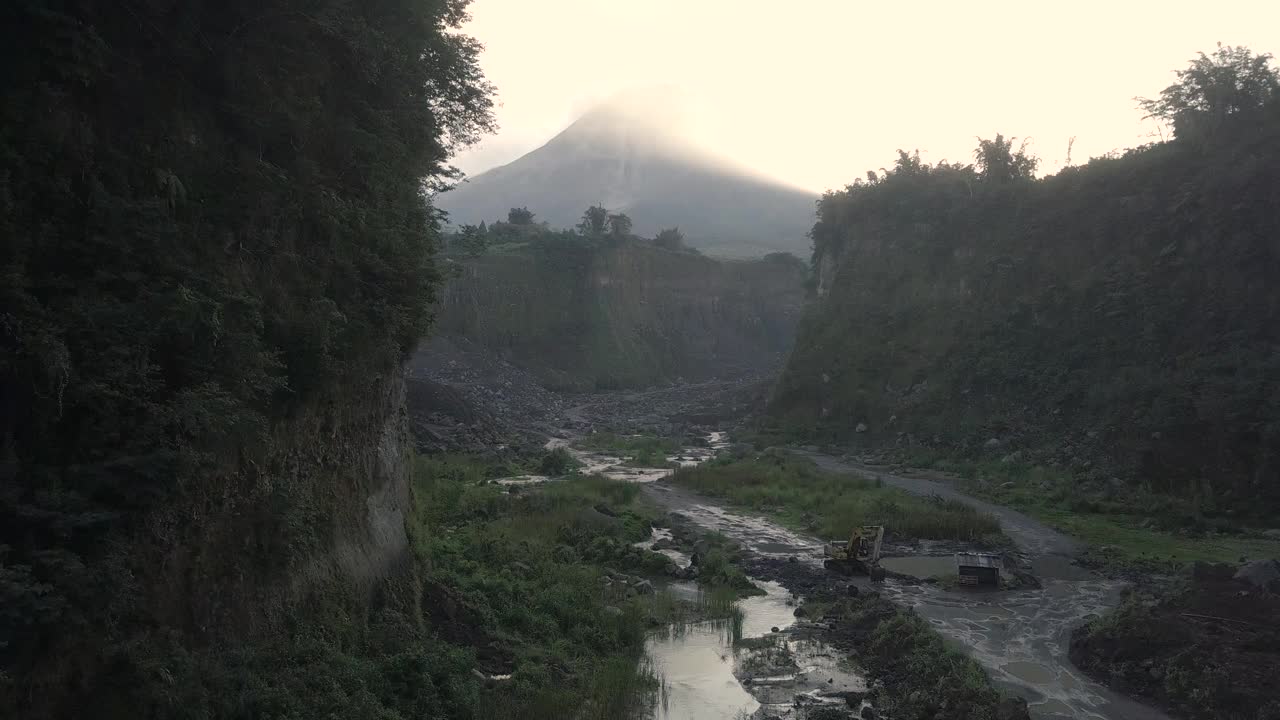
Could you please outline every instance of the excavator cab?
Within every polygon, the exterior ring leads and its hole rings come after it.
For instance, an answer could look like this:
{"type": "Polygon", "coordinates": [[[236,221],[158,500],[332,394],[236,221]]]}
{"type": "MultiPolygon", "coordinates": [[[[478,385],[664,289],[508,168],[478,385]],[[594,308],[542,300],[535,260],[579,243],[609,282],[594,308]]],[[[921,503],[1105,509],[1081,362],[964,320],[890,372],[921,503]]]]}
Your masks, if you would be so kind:
{"type": "Polygon", "coordinates": [[[830,541],[824,547],[824,568],[845,574],[873,574],[873,569],[878,566],[885,527],[868,525],[854,528],[848,541],[830,541]]]}

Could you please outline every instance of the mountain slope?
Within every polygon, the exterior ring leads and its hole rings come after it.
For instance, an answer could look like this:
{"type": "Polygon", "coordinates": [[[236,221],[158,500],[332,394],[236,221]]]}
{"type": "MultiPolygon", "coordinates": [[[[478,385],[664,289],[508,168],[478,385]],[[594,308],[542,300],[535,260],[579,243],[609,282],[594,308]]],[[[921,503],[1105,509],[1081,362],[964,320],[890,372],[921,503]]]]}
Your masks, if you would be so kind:
{"type": "Polygon", "coordinates": [[[481,173],[439,197],[436,204],[448,212],[453,225],[503,219],[510,207],[526,206],[554,227],[574,227],[587,206],[599,204],[632,217],[635,233],[650,237],[663,227],[679,226],[690,244],[710,254],[736,258],[787,250],[807,258],[810,244],[805,234],[811,225],[816,195],[752,175],[693,148],[676,138],[661,122],[616,102],[589,112],[543,146],[506,165],[481,173]]]}

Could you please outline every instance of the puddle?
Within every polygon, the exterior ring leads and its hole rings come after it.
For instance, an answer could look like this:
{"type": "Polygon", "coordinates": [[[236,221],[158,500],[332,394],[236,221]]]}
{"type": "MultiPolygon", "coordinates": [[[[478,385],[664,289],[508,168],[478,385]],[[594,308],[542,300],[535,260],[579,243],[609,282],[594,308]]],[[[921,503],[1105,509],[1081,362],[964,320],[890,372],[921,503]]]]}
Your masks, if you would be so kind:
{"type": "MultiPolygon", "coordinates": [[[[997,686],[1028,699],[1032,718],[1046,720],[1064,717],[1121,720],[1168,720],[1164,714],[1092,682],[1073,667],[1066,657],[1070,630],[1090,616],[1099,615],[1118,602],[1122,584],[1087,574],[1078,569],[1043,578],[1044,586],[1039,590],[981,593],[948,590],[936,585],[896,582],[891,578],[876,589],[897,604],[912,608],[945,637],[963,646],[970,655],[987,669],[997,686]]],[[[817,540],[792,532],[762,518],[737,514],[664,483],[652,487],[653,497],[706,530],[720,532],[763,556],[779,558],[794,555],[801,563],[820,564],[822,555],[817,540]]],[[[954,574],[954,555],[882,557],[884,568],[918,577],[954,574]]],[[[1024,521],[1023,533],[1045,533],[1024,521]]],[[[854,578],[850,582],[869,588],[866,578],[854,578]]],[[[768,713],[787,717],[767,706],[768,713]]]]}
{"type": "Polygon", "coordinates": [[[647,540],[634,543],[635,547],[660,553],[672,559],[678,567],[683,568],[688,567],[691,561],[690,556],[678,550],[667,547],[654,550],[654,545],[661,541],[670,541],[674,538],[669,528],[652,527],[651,532],[651,537],[647,540]]]}
{"type": "Polygon", "coordinates": [[[953,555],[945,556],[917,556],[895,557],[882,557],[880,563],[886,570],[922,579],[935,578],[956,574],[956,561],[953,555]]]}
{"type": "MultiPolygon", "coordinates": [[[[734,720],[750,716],[762,707],[768,715],[788,719],[796,718],[796,697],[805,696],[808,704],[844,704],[843,698],[825,696],[837,692],[866,690],[866,681],[849,665],[841,653],[820,642],[793,639],[789,631],[795,624],[793,596],[777,582],[757,582],[767,594],[737,601],[736,605],[742,614],[740,637],[748,642],[735,645],[732,627],[728,621],[709,621],[672,627],[649,636],[645,650],[662,682],[662,692],[654,712],[654,720],[734,720]]],[[[678,596],[685,595],[691,585],[675,584],[670,590],[678,596]]]]}
{"type": "Polygon", "coordinates": [[[545,483],[552,479],[551,477],[542,475],[521,475],[496,479],[495,483],[506,486],[519,486],[545,483]]]}
{"type": "MultiPolygon", "coordinates": [[[[569,440],[564,438],[552,438],[544,444],[545,449],[565,448],[580,464],[578,474],[591,475],[598,474],[618,481],[647,484],[666,478],[675,471],[671,468],[632,467],[625,465],[626,458],[598,451],[584,450],[572,447],[569,440]]],[[[726,432],[717,431],[707,434],[707,447],[684,447],[677,453],[666,458],[668,462],[684,467],[695,466],[715,457],[716,453],[729,445],[726,432]]],[[[540,475],[521,475],[495,480],[501,485],[528,485],[546,482],[556,479],[540,475]]]]}

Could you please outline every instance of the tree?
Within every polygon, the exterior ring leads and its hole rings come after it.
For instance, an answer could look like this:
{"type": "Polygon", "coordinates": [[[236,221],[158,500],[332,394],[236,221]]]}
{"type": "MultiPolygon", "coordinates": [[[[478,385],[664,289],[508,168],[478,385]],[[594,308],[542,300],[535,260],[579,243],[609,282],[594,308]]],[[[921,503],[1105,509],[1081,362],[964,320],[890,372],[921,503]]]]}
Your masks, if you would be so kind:
{"type": "Polygon", "coordinates": [[[686,249],[685,238],[678,228],[668,228],[660,231],[654,238],[654,244],[658,247],[673,251],[682,251],[686,249]]]}
{"type": "Polygon", "coordinates": [[[631,234],[632,222],[628,215],[622,213],[610,214],[608,217],[608,223],[610,234],[616,238],[622,238],[627,237],[631,234]]]}
{"type": "Polygon", "coordinates": [[[1256,115],[1267,106],[1280,99],[1280,70],[1271,66],[1272,54],[1255,55],[1245,47],[1224,46],[1219,43],[1212,56],[1201,52],[1186,69],[1176,71],[1177,81],[1164,89],[1156,99],[1136,98],[1146,117],[1159,120],[1172,128],[1175,138],[1208,137],[1230,119],[1256,115]]]}
{"type": "Polygon", "coordinates": [[[610,214],[606,208],[598,205],[593,205],[584,212],[582,219],[578,226],[579,231],[584,235],[598,237],[604,234],[608,226],[610,214]]]}
{"type": "Polygon", "coordinates": [[[1012,151],[1012,143],[1016,138],[1005,139],[1001,133],[991,140],[979,138],[979,145],[974,154],[980,177],[988,182],[1003,183],[1033,179],[1039,160],[1025,151],[1029,140],[1024,140],[1016,152],[1012,151]]]}
{"type": "Polygon", "coordinates": [[[508,215],[508,223],[514,225],[529,225],[533,224],[535,214],[526,207],[519,208],[510,208],[508,215]]]}
{"type": "Polygon", "coordinates": [[[463,224],[453,243],[455,249],[462,254],[474,257],[484,253],[487,246],[487,232],[484,228],[482,222],[481,226],[463,224]]]}

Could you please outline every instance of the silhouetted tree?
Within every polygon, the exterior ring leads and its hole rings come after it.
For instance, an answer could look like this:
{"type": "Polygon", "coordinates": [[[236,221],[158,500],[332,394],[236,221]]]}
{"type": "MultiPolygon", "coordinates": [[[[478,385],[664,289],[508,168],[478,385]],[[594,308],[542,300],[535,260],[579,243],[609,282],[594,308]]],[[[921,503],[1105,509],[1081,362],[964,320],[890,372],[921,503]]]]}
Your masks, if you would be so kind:
{"type": "Polygon", "coordinates": [[[681,251],[686,249],[685,238],[678,228],[670,228],[661,230],[655,237],[654,242],[656,246],[669,250],[676,251],[681,251]]]}
{"type": "Polygon", "coordinates": [[[630,217],[623,213],[608,215],[608,222],[610,234],[616,238],[628,237],[631,233],[632,223],[630,217]]]}
{"type": "Polygon", "coordinates": [[[526,207],[519,208],[511,208],[508,213],[508,223],[514,225],[529,225],[533,224],[535,214],[526,207]]]}
{"type": "Polygon", "coordinates": [[[1224,46],[1219,43],[1212,56],[1201,52],[1186,69],[1176,71],[1178,81],[1164,89],[1156,99],[1136,98],[1148,117],[1157,119],[1171,126],[1176,138],[1205,137],[1212,134],[1229,118],[1256,114],[1266,106],[1280,99],[1280,70],[1270,66],[1271,54],[1255,55],[1244,46],[1224,46]]]}
{"type": "Polygon", "coordinates": [[[483,222],[480,226],[463,224],[453,243],[456,250],[461,253],[470,256],[478,256],[485,252],[487,245],[487,232],[483,227],[483,222]]]}
{"type": "Polygon", "coordinates": [[[578,226],[579,231],[584,235],[593,236],[600,236],[604,234],[608,225],[610,216],[607,209],[599,205],[595,205],[588,208],[584,213],[581,221],[578,226]]]}
{"type": "Polygon", "coordinates": [[[977,168],[982,179],[990,182],[1003,183],[1032,179],[1039,160],[1025,151],[1028,140],[1024,140],[1016,152],[1012,151],[1012,143],[1016,138],[1005,139],[1001,133],[991,140],[979,138],[979,147],[974,151],[977,168]]]}

